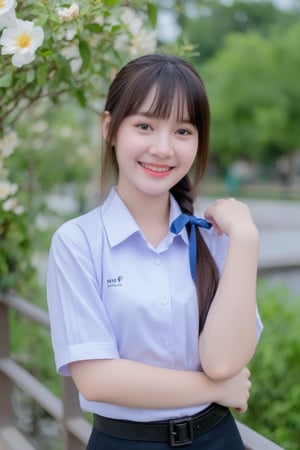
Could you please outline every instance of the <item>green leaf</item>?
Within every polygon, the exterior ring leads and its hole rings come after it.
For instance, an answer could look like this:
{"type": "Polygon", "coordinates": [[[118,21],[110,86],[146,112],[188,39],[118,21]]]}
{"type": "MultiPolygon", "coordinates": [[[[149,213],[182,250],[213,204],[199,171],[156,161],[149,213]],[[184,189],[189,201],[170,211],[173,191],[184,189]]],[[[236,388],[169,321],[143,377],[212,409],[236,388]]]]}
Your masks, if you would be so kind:
{"type": "Polygon", "coordinates": [[[157,23],[157,7],[152,3],[148,2],[147,5],[148,16],[151,24],[153,28],[155,28],[157,23]]]}
{"type": "Polygon", "coordinates": [[[46,63],[44,63],[39,66],[36,71],[36,79],[39,86],[42,87],[44,86],[47,80],[49,65],[46,63]]]}
{"type": "Polygon", "coordinates": [[[12,73],[8,73],[0,78],[0,87],[3,88],[7,88],[11,86],[12,82],[12,73]]]}
{"type": "Polygon", "coordinates": [[[53,54],[53,50],[52,50],[48,48],[44,48],[46,49],[41,49],[39,52],[40,55],[46,58],[48,58],[52,56],[53,54]]]}
{"type": "Polygon", "coordinates": [[[111,28],[111,32],[114,33],[120,32],[118,31],[122,28],[121,27],[120,25],[113,25],[111,28]]]}
{"type": "Polygon", "coordinates": [[[76,97],[81,107],[86,107],[87,102],[86,100],[85,93],[83,89],[77,89],[75,93],[75,97],[76,97]]]}
{"type": "Polygon", "coordinates": [[[35,21],[35,25],[42,26],[44,26],[49,20],[49,15],[47,14],[41,14],[35,21]]]}
{"type": "Polygon", "coordinates": [[[105,2],[105,6],[110,7],[112,7],[116,5],[117,3],[118,5],[119,0],[106,0],[105,2]]]}
{"type": "Polygon", "coordinates": [[[103,31],[103,26],[102,26],[99,24],[95,23],[91,23],[86,26],[86,30],[87,28],[90,32],[95,33],[102,33],[103,31]]]}
{"type": "Polygon", "coordinates": [[[79,49],[80,55],[82,59],[82,64],[83,62],[82,68],[85,69],[89,66],[91,58],[91,53],[90,48],[87,42],[83,40],[80,40],[79,45],[79,49]]]}
{"type": "Polygon", "coordinates": [[[60,55],[58,55],[58,57],[56,59],[57,69],[57,73],[58,77],[60,77],[64,80],[70,82],[70,81],[72,78],[72,72],[71,70],[69,61],[60,55]]]}

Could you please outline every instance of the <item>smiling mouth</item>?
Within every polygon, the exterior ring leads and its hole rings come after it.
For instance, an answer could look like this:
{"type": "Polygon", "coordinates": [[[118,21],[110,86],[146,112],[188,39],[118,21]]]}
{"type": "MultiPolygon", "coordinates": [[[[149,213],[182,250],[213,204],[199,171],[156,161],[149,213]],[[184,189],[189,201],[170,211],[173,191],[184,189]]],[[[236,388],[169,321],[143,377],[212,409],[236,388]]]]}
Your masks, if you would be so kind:
{"type": "Polygon", "coordinates": [[[156,164],[152,164],[139,162],[139,163],[143,169],[149,173],[152,173],[156,175],[165,175],[169,173],[173,168],[172,166],[160,165],[156,164]]]}

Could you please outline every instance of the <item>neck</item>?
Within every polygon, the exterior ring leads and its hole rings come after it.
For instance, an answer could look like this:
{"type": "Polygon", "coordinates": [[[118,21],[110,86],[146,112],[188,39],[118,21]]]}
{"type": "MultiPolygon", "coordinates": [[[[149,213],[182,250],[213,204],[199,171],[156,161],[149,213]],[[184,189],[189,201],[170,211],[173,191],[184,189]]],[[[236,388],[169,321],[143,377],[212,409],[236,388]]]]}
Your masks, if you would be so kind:
{"type": "Polygon", "coordinates": [[[164,238],[168,231],[169,225],[169,191],[161,195],[148,195],[141,192],[135,192],[131,196],[129,192],[125,192],[117,188],[117,192],[127,207],[147,239],[152,245],[157,246],[162,239],[164,238]]]}

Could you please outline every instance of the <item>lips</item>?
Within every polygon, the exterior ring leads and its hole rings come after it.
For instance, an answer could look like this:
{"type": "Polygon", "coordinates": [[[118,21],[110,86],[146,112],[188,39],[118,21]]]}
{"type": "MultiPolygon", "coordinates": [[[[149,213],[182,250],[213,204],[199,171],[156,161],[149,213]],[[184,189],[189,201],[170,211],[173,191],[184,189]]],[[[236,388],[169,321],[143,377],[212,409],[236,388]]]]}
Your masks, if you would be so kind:
{"type": "Polygon", "coordinates": [[[155,175],[162,175],[160,176],[166,175],[174,168],[171,166],[158,164],[152,163],[147,163],[139,162],[139,163],[144,170],[149,173],[153,173],[155,175]]]}

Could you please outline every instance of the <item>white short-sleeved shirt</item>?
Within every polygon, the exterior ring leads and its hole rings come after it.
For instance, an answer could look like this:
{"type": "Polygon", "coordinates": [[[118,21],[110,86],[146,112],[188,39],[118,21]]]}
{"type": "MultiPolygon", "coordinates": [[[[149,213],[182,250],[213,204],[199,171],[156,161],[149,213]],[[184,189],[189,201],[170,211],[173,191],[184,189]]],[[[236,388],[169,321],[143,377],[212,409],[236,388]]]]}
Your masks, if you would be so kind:
{"type": "MultiPolygon", "coordinates": [[[[63,224],[53,236],[48,263],[47,294],[51,325],[51,332],[57,370],[61,375],[70,375],[68,364],[78,360],[124,358],[162,367],[186,370],[201,370],[198,352],[198,311],[196,289],[190,274],[187,232],[184,228],[178,236],[170,232],[156,249],[147,242],[134,219],[114,188],[101,206],[88,213],[63,224]]],[[[87,401],[80,395],[81,409],[112,418],[143,421],[158,420],[194,414],[208,405],[202,405],[178,409],[140,409],[87,401]]],[[[227,238],[216,234],[213,230],[200,229],[221,273],[227,250],[227,238]]],[[[176,200],[170,196],[170,224],[181,212],[176,200]]],[[[257,313],[257,331],[258,337],[263,326],[257,313]]]]}

